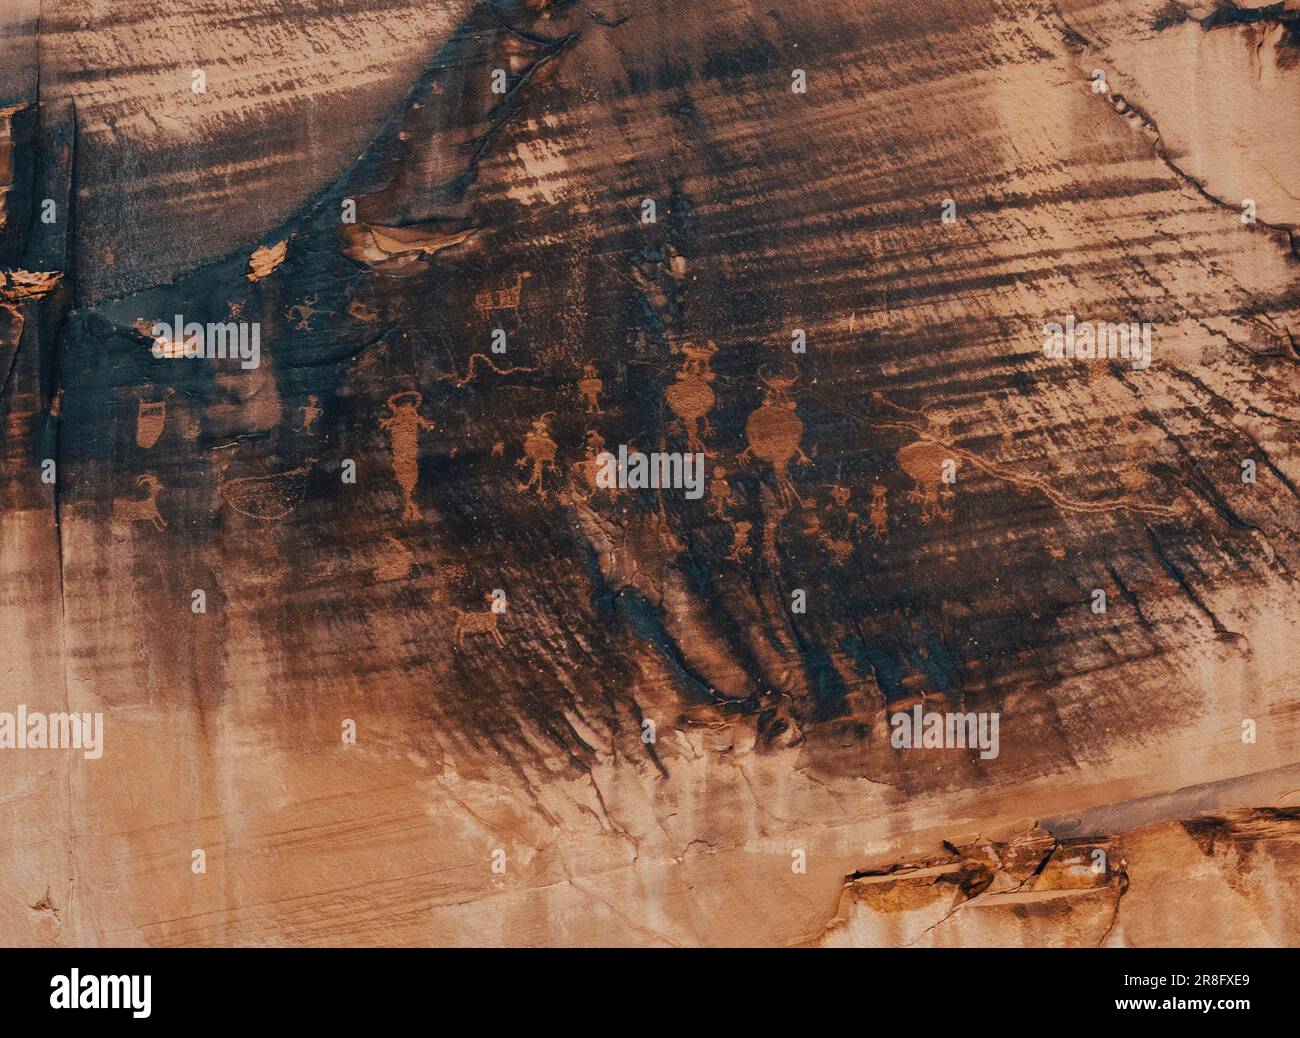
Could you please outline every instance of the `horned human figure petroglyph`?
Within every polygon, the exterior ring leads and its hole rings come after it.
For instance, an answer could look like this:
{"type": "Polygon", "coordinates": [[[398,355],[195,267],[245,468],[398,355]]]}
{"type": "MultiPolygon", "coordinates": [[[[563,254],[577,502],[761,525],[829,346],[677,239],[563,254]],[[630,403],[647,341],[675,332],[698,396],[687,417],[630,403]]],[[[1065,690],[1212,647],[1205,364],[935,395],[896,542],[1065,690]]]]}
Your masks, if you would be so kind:
{"type": "Polygon", "coordinates": [[[677,373],[676,381],[665,390],[666,400],[685,428],[689,451],[703,453],[704,447],[699,435],[711,436],[713,431],[706,417],[717,400],[709,384],[715,377],[709,366],[712,356],[716,351],[716,344],[710,340],[704,348],[688,344],[684,345],[685,361],[677,373]]]}
{"type": "Polygon", "coordinates": [[[112,522],[122,524],[127,524],[138,521],[149,521],[157,531],[163,530],[166,524],[157,507],[157,498],[164,485],[157,477],[151,474],[144,474],[137,478],[136,484],[147,489],[144,498],[115,498],[112,504],[112,522]]]}
{"type": "Polygon", "coordinates": [[[767,388],[763,405],[749,415],[746,425],[748,445],[738,458],[757,458],[771,465],[775,473],[778,490],[785,503],[802,503],[789,478],[789,464],[794,460],[811,463],[799,446],[803,430],[803,423],[796,413],[796,403],[788,393],[798,377],[779,379],[765,377],[760,371],[759,378],[767,388]]]}
{"type": "Polygon", "coordinates": [[[403,492],[405,504],[402,521],[418,520],[422,516],[412,499],[418,481],[418,444],[420,431],[432,431],[435,425],[419,413],[418,409],[422,403],[422,395],[414,390],[392,394],[386,401],[392,413],[378,423],[389,433],[394,474],[403,492]]]}

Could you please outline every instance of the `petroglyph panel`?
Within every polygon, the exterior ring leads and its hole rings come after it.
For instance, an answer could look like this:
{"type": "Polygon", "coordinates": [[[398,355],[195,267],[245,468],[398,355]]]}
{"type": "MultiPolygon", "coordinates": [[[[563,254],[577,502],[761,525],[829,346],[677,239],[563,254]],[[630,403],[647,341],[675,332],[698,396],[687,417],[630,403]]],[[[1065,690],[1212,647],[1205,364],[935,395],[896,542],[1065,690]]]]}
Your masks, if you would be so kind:
{"type": "Polygon", "coordinates": [[[0,942],[31,945],[1300,945],[1295,853],[1300,767],[1300,537],[1297,20],[1291,6],[1003,0],[385,3],[46,3],[0,15],[0,229],[0,864],[0,942]],[[23,717],[102,717],[102,756],[29,741],[23,717]]]}

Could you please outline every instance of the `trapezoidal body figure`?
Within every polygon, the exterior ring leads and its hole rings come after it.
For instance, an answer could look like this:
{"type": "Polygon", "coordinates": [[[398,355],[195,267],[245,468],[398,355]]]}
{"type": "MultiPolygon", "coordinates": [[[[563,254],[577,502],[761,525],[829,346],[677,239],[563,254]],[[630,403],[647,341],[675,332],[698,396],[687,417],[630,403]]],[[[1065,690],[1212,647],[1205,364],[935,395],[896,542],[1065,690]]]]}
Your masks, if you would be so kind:
{"type": "Polygon", "coordinates": [[[392,465],[395,477],[402,490],[405,504],[402,521],[418,520],[422,515],[412,499],[418,482],[419,470],[418,460],[420,431],[433,431],[435,425],[419,413],[423,395],[413,390],[392,394],[387,401],[391,413],[378,424],[389,433],[392,465]]]}

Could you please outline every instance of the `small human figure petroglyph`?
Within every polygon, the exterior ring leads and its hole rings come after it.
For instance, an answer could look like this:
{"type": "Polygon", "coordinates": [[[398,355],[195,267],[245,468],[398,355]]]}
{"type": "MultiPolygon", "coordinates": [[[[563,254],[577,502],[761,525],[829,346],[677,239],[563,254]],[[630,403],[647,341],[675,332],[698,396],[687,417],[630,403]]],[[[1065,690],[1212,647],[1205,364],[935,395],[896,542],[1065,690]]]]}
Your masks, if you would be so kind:
{"type": "Polygon", "coordinates": [[[878,538],[884,537],[888,527],[888,515],[887,492],[886,487],[880,484],[873,485],[872,498],[869,510],[869,515],[874,535],[878,538]]]}
{"type": "Polygon", "coordinates": [[[538,495],[544,498],[543,474],[548,467],[554,471],[557,448],[556,441],[549,435],[549,419],[553,413],[549,411],[533,421],[531,431],[524,437],[524,456],[517,461],[518,467],[523,467],[532,462],[532,471],[524,489],[536,487],[538,495]]]}
{"type": "Polygon", "coordinates": [[[736,523],[733,533],[733,542],[731,550],[727,556],[731,561],[742,562],[750,555],[749,535],[752,524],[746,521],[736,523]]]}
{"type": "Polygon", "coordinates": [[[586,404],[586,414],[598,414],[602,413],[599,399],[604,387],[603,380],[599,378],[595,364],[585,364],[583,370],[584,377],[578,383],[580,392],[586,404]]]}
{"type": "Polygon", "coordinates": [[[302,425],[299,431],[311,436],[315,435],[312,425],[323,412],[318,406],[318,397],[311,393],[308,397],[308,403],[299,407],[302,417],[302,425]]]}
{"type": "Polygon", "coordinates": [[[710,495],[708,507],[709,513],[714,517],[723,521],[729,521],[728,508],[736,503],[736,498],[727,479],[727,471],[723,466],[719,465],[714,468],[713,476],[710,482],[710,495]]]}

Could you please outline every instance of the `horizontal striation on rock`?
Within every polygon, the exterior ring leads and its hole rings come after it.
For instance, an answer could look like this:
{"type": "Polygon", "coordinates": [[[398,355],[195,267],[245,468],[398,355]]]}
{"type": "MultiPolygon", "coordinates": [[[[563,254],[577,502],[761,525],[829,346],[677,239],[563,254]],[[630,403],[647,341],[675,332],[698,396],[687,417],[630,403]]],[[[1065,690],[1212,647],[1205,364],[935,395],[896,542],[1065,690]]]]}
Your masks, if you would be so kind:
{"type": "Polygon", "coordinates": [[[129,6],[99,19],[56,3],[6,33],[5,46],[39,53],[39,78],[0,96],[0,375],[0,622],[13,656],[0,675],[0,709],[103,711],[104,757],[3,753],[5,851],[19,896],[0,906],[0,935],[21,944],[1001,944],[1294,943],[1294,893],[1203,870],[1204,840],[1248,844],[1284,872],[1296,787],[1296,452],[1295,46],[1286,20],[1232,20],[1182,4],[1014,3],[602,3],[241,5],[198,13],[129,6]],[[703,495],[603,486],[600,457],[618,450],[704,455],[703,495]],[[1151,326],[1151,362],[1045,356],[1045,326],[1066,320],[1151,326]],[[894,719],[917,710],[999,717],[998,747],[900,748],[894,719]],[[183,358],[188,322],[257,328],[257,364],[183,358]],[[1162,907],[1192,871],[1223,910],[1196,933],[1161,927],[1162,907]]]}

